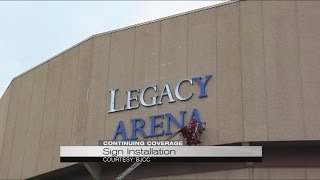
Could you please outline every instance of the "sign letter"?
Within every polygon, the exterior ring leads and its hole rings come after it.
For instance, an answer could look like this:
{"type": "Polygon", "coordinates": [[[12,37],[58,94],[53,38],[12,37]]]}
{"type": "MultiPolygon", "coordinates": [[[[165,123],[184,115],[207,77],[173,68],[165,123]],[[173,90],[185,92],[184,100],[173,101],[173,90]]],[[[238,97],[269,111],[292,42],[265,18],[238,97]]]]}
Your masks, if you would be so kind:
{"type": "Polygon", "coordinates": [[[208,75],[207,74],[206,79],[204,83],[201,81],[202,77],[197,77],[193,78],[197,83],[200,88],[200,93],[199,98],[207,97],[206,90],[206,88],[205,90],[207,84],[209,80],[212,76],[213,75],[208,75]]]}
{"type": "Polygon", "coordinates": [[[116,91],[119,89],[114,89],[116,90],[111,90],[110,93],[111,93],[110,100],[110,111],[109,109],[108,113],[111,113],[119,111],[122,111],[126,108],[124,107],[121,109],[115,109],[115,101],[116,91]]]}
{"type": "Polygon", "coordinates": [[[176,86],[175,90],[175,94],[178,99],[182,101],[185,101],[189,99],[193,96],[193,93],[189,95],[190,96],[184,98],[182,97],[181,96],[179,91],[180,87],[180,85],[184,82],[189,82],[192,86],[193,84],[193,83],[192,79],[187,79],[180,81],[176,86]]]}

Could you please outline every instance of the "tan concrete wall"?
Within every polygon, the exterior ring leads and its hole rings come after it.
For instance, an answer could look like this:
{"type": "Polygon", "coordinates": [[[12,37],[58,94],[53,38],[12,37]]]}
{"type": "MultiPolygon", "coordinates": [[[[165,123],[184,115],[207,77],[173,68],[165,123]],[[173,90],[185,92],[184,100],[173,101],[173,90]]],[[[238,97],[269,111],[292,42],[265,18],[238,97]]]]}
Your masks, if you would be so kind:
{"type": "Polygon", "coordinates": [[[79,55],[76,80],[75,95],[75,99],[73,111],[73,116],[71,140],[72,145],[85,145],[85,135],[87,115],[88,98],[89,90],[90,76],[92,60],[92,47],[93,41],[91,39],[80,45],[79,50],[79,55]]]}
{"type": "Polygon", "coordinates": [[[234,3],[227,6],[223,6],[217,9],[217,68],[216,72],[217,90],[217,100],[218,135],[218,143],[227,143],[239,141],[243,141],[243,126],[242,103],[241,74],[240,29],[240,24],[239,20],[240,14],[240,3],[234,3]]]}
{"type": "Polygon", "coordinates": [[[161,177],[149,178],[147,179],[319,179],[320,177],[320,168],[248,168],[244,169],[240,169],[224,171],[209,172],[193,174],[188,174],[172,176],[165,176],[161,177]]]}
{"type": "MultiPolygon", "coordinates": [[[[160,51],[161,23],[157,22],[144,26],[137,27],[135,31],[135,50],[134,54],[133,77],[133,87],[145,87],[154,85],[159,84],[159,75],[160,71],[159,67],[160,59],[160,51]]],[[[132,118],[137,117],[142,117],[147,118],[149,115],[158,114],[159,111],[157,106],[151,107],[145,107],[140,105],[140,109],[132,111],[132,118]]],[[[146,93],[146,97],[150,97],[154,94],[159,95],[159,93],[146,93]]],[[[148,120],[145,125],[146,127],[150,127],[150,123],[148,120]]],[[[150,134],[150,128],[144,130],[148,134],[150,134]]],[[[151,139],[157,139],[156,138],[151,139]]]]}
{"type": "Polygon", "coordinates": [[[10,158],[10,163],[6,165],[10,166],[9,167],[8,178],[13,179],[21,178],[20,177],[22,169],[22,163],[16,163],[18,162],[22,162],[23,160],[25,147],[26,145],[26,135],[28,131],[28,126],[30,109],[32,97],[33,82],[34,76],[34,70],[32,70],[22,76],[21,77],[21,85],[20,90],[19,103],[17,107],[17,114],[14,131],[13,135],[11,155],[10,158]]]}
{"type": "MultiPolygon", "coordinates": [[[[178,81],[187,78],[187,30],[188,16],[179,16],[180,17],[165,20],[161,22],[161,41],[160,48],[159,79],[159,88],[162,89],[165,83],[169,83],[172,93],[174,93],[174,87],[178,81]]],[[[163,114],[169,112],[173,114],[179,121],[181,118],[179,111],[186,109],[186,101],[177,101],[172,103],[168,103],[168,97],[163,98],[163,104],[159,106],[159,114],[163,114]]],[[[182,95],[186,90],[186,89],[181,89],[182,95]]],[[[175,127],[172,122],[170,127],[175,127]]],[[[157,139],[165,139],[164,137],[160,137],[157,139]]],[[[157,131],[160,132],[160,129],[157,131]]]]}
{"type": "Polygon", "coordinates": [[[206,87],[208,92],[208,97],[201,100],[197,98],[199,89],[194,86],[188,86],[187,90],[189,95],[190,91],[191,92],[195,93],[193,98],[187,101],[187,112],[191,112],[193,108],[197,107],[200,111],[200,115],[202,120],[208,122],[206,128],[210,129],[203,137],[203,141],[209,144],[218,144],[218,132],[217,105],[216,101],[217,97],[217,51],[217,23],[216,25],[217,17],[217,9],[215,8],[205,11],[200,11],[200,12],[188,15],[188,35],[187,74],[187,78],[198,76],[204,76],[210,74],[214,75],[211,80],[206,87]]]}
{"type": "Polygon", "coordinates": [[[11,86],[9,86],[4,93],[0,100],[0,153],[1,155],[3,143],[4,139],[6,123],[7,119],[9,103],[10,99],[10,94],[11,86]]]}
{"type": "MultiPolygon", "coordinates": [[[[96,145],[100,139],[112,139],[119,120],[124,120],[127,133],[127,137],[131,136],[130,119],[139,117],[146,120],[145,133],[150,134],[149,116],[169,112],[180,120],[179,111],[187,110],[186,121],[193,108],[198,108],[202,121],[207,121],[206,130],[203,136],[203,144],[219,144],[249,141],[297,140],[320,139],[319,127],[320,91],[320,55],[318,50],[320,46],[320,24],[318,20],[320,7],[320,1],[242,1],[171,18],[94,37],[78,45],[38,67],[13,80],[0,102],[0,178],[27,178],[63,167],[69,164],[59,162],[59,145],[96,145]],[[148,108],[140,105],[140,108],[124,112],[108,113],[110,102],[108,90],[119,88],[116,103],[117,107],[124,105],[126,98],[125,91],[134,88],[142,89],[148,86],[158,85],[157,96],[165,83],[170,83],[172,92],[177,82],[183,79],[213,74],[207,86],[207,98],[199,99],[197,86],[182,86],[181,94],[195,93],[190,101],[168,103],[165,96],[163,105],[148,108]]],[[[253,173],[256,176],[281,176],[278,170],[253,169],[230,172],[230,177],[244,177],[253,173]]],[[[316,174],[316,170],[306,170],[305,176],[311,177],[316,174]]],[[[224,177],[225,173],[219,172],[219,177],[224,177]]],[[[210,176],[204,173],[203,177],[210,176]]]]}
{"type": "Polygon", "coordinates": [[[240,26],[241,46],[242,76],[243,117],[244,129],[244,141],[267,140],[267,115],[266,92],[265,78],[264,53],[262,11],[262,3],[258,1],[248,3],[241,3],[240,6],[241,13],[240,14],[241,28],[240,26]]]}
{"type": "Polygon", "coordinates": [[[34,70],[34,83],[32,95],[28,127],[28,131],[26,137],[26,146],[24,152],[24,158],[22,163],[23,167],[21,175],[21,178],[29,177],[36,173],[37,163],[39,148],[39,143],[40,139],[42,122],[44,109],[46,87],[47,87],[48,63],[47,63],[34,70]]]}
{"type": "Polygon", "coordinates": [[[297,14],[298,36],[299,52],[299,63],[302,83],[303,109],[305,126],[306,138],[311,139],[319,139],[320,133],[319,129],[320,125],[319,116],[320,118],[320,96],[318,95],[320,91],[320,79],[318,78],[320,75],[320,63],[319,59],[320,55],[319,49],[320,43],[320,26],[319,22],[317,18],[320,14],[319,7],[320,9],[320,3],[311,1],[307,2],[296,1],[297,14]]]}
{"type": "Polygon", "coordinates": [[[48,65],[47,85],[46,86],[44,109],[42,121],[41,131],[37,159],[37,163],[36,174],[40,174],[52,170],[52,161],[54,149],[53,150],[54,144],[56,127],[58,116],[58,110],[61,81],[62,70],[63,58],[63,54],[50,61],[48,65]]]}
{"type": "Polygon", "coordinates": [[[4,136],[0,160],[0,178],[5,180],[8,176],[9,167],[11,154],[13,138],[14,134],[15,124],[17,116],[17,111],[19,103],[20,90],[21,82],[21,78],[16,78],[10,85],[10,97],[6,121],[5,126],[4,136]]]}
{"type": "Polygon", "coordinates": [[[105,130],[104,132],[106,121],[105,117],[107,106],[106,95],[107,91],[106,91],[108,80],[109,61],[110,43],[110,35],[105,35],[97,38],[93,38],[92,43],[92,48],[91,55],[92,59],[90,76],[88,93],[86,97],[88,102],[87,105],[87,111],[86,124],[84,125],[85,133],[84,145],[96,145],[98,139],[103,139],[105,130]]]}
{"type": "Polygon", "coordinates": [[[268,137],[270,140],[291,139],[301,139],[305,138],[304,119],[303,115],[301,79],[299,64],[298,49],[297,14],[295,1],[286,1],[275,3],[271,2],[263,2],[263,19],[262,19],[264,27],[264,46],[266,77],[267,105],[268,113],[268,137]]]}
{"type": "Polygon", "coordinates": [[[60,87],[60,91],[58,109],[58,117],[56,121],[55,134],[53,150],[53,157],[52,168],[55,169],[59,168],[61,166],[59,158],[60,156],[60,148],[59,150],[60,145],[66,145],[71,144],[72,127],[74,111],[75,96],[76,92],[77,75],[79,54],[79,48],[78,46],[65,53],[62,66],[62,70],[60,87]]]}
{"type": "MultiPolygon", "coordinates": [[[[119,88],[117,97],[115,102],[117,107],[119,108],[123,107],[126,101],[126,90],[132,89],[133,81],[133,74],[134,54],[135,28],[117,32],[111,34],[110,45],[110,59],[108,77],[108,89],[114,89],[119,88]]],[[[105,94],[105,100],[107,100],[107,109],[105,110],[106,118],[104,122],[105,130],[105,136],[99,138],[104,139],[112,139],[115,130],[118,123],[121,119],[125,124],[126,129],[130,129],[130,122],[132,111],[126,111],[121,113],[117,113],[107,114],[108,109],[110,108],[109,97],[109,93],[106,89],[105,94]],[[113,121],[114,118],[117,121],[113,121]]],[[[97,144],[97,141],[94,141],[93,144],[97,144]]]]}

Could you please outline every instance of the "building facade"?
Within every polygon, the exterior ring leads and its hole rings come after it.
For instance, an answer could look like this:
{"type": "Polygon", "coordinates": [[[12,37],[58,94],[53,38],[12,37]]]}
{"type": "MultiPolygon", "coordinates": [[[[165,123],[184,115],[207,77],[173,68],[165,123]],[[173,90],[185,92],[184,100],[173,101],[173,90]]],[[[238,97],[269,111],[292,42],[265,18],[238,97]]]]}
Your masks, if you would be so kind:
{"type": "Polygon", "coordinates": [[[128,164],[100,164],[60,163],[59,147],[63,145],[97,145],[99,140],[122,139],[124,130],[128,139],[165,139],[168,126],[172,132],[177,128],[175,123],[167,120],[165,115],[169,113],[179,121],[184,117],[187,122],[195,108],[202,121],[207,123],[202,139],[202,145],[263,145],[263,161],[258,163],[177,163],[145,163],[130,174],[127,178],[152,178],[171,179],[175,178],[246,179],[320,179],[320,20],[320,1],[235,1],[202,9],[93,36],[13,79],[0,101],[0,179],[35,178],[93,178],[94,176],[104,178],[114,178],[129,166],[128,164]],[[201,77],[203,83],[207,75],[213,75],[205,86],[206,96],[202,97],[194,78],[201,77]],[[164,115],[156,121],[160,124],[152,134],[152,115],[164,115]],[[145,88],[144,105],[139,98],[145,88]],[[132,100],[128,103],[128,90],[132,90],[132,100]],[[175,90],[179,81],[188,79],[178,86],[179,96],[175,90]],[[136,128],[141,127],[145,135],[136,128]],[[112,99],[112,92],[114,92],[114,105],[112,99]],[[165,88],[167,83],[171,91],[165,88]]]}

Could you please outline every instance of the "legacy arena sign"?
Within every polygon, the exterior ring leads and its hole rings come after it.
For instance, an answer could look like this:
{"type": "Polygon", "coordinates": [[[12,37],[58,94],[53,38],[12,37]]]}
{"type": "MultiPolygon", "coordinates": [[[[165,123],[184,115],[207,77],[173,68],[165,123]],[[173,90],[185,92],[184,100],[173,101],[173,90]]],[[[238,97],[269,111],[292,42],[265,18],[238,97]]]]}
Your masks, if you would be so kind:
{"type": "MultiPolygon", "coordinates": [[[[126,90],[127,97],[126,104],[120,106],[116,106],[116,101],[117,93],[118,89],[110,90],[110,108],[108,113],[113,113],[140,108],[140,104],[146,107],[150,107],[164,104],[163,99],[166,95],[168,98],[168,103],[176,102],[176,100],[182,101],[186,101],[192,98],[195,94],[191,93],[183,97],[180,92],[180,88],[183,83],[187,83],[190,85],[194,85],[198,87],[198,94],[196,94],[200,99],[207,97],[206,88],[207,85],[212,76],[213,75],[207,75],[204,77],[196,77],[189,79],[183,79],[177,83],[174,89],[174,94],[171,90],[169,84],[165,84],[163,88],[158,92],[161,92],[160,96],[151,96],[151,102],[147,102],[145,99],[145,95],[147,91],[152,91],[157,94],[158,90],[157,85],[147,87],[141,90],[139,89],[126,90]]],[[[150,127],[145,127],[145,119],[141,118],[135,118],[131,119],[131,134],[128,134],[125,128],[124,122],[120,120],[116,128],[114,135],[113,140],[118,140],[117,136],[121,136],[123,140],[134,140],[138,139],[137,133],[140,133],[142,137],[146,138],[167,135],[172,134],[170,126],[171,122],[179,129],[184,126],[184,122],[186,111],[180,111],[181,118],[180,121],[170,113],[158,114],[149,116],[150,127]],[[145,129],[146,128],[150,129],[150,134],[146,134],[145,129]],[[165,120],[166,126],[163,130],[164,125],[163,124],[165,120]]],[[[194,108],[190,116],[190,120],[193,117],[198,121],[201,127],[201,121],[198,109],[194,108]]]]}

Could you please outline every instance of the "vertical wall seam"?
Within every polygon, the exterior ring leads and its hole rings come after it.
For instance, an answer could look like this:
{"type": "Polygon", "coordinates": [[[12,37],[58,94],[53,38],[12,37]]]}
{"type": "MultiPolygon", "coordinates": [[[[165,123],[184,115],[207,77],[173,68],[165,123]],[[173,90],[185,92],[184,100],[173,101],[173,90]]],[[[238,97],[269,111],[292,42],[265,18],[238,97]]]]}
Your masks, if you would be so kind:
{"type": "Polygon", "coordinates": [[[241,106],[242,122],[242,141],[245,141],[245,125],[244,114],[243,99],[244,101],[243,94],[243,73],[242,56],[242,48],[241,44],[242,40],[241,31],[241,2],[240,0],[238,4],[239,16],[239,45],[240,61],[240,73],[241,89],[241,106]]]}
{"type": "Polygon", "coordinates": [[[301,97],[302,115],[302,119],[304,131],[304,137],[305,139],[309,138],[307,136],[306,121],[305,116],[304,99],[304,94],[303,81],[301,68],[302,68],[301,64],[300,49],[300,36],[299,25],[298,14],[298,10],[297,1],[295,1],[295,17],[296,21],[297,35],[297,60],[298,68],[297,68],[300,80],[301,93],[301,97]]]}
{"type": "Polygon", "coordinates": [[[72,145],[73,139],[73,134],[74,126],[73,128],[74,122],[74,121],[78,121],[75,118],[75,114],[76,100],[77,96],[78,88],[77,89],[78,83],[79,69],[80,57],[81,45],[83,45],[89,41],[90,41],[90,39],[85,42],[82,42],[84,43],[78,45],[78,51],[77,64],[76,81],[74,93],[74,95],[73,110],[72,115],[71,130],[70,135],[71,133],[70,140],[69,144],[72,145]]]}
{"type": "Polygon", "coordinates": [[[262,35],[262,41],[263,51],[262,49],[263,55],[263,59],[264,71],[264,75],[265,95],[265,99],[266,117],[267,123],[266,121],[267,127],[267,140],[269,140],[269,118],[268,105],[268,101],[267,84],[267,79],[266,66],[265,49],[265,41],[264,22],[264,18],[263,13],[264,15],[263,7],[263,3],[261,0],[261,15],[262,35]]]}
{"type": "Polygon", "coordinates": [[[62,94],[61,93],[62,80],[63,78],[62,79],[63,73],[63,66],[65,62],[64,55],[65,57],[65,52],[63,55],[63,59],[61,72],[59,92],[59,100],[57,109],[56,116],[57,117],[55,121],[54,132],[52,152],[51,166],[51,170],[53,169],[54,155],[54,151],[55,153],[54,148],[55,150],[57,131],[57,127],[59,119],[59,113],[60,115],[59,111],[60,103],[62,94]]]}
{"type": "Polygon", "coordinates": [[[73,129],[74,121],[76,121],[74,117],[75,117],[75,108],[76,104],[75,102],[77,97],[76,95],[78,91],[77,90],[78,81],[79,69],[80,55],[81,45],[82,45],[90,40],[89,38],[89,40],[83,43],[78,45],[78,50],[77,61],[77,65],[76,80],[75,88],[74,92],[73,96],[74,94],[74,98],[73,109],[72,107],[73,111],[72,114],[71,130],[70,135],[71,133],[70,140],[70,145],[72,145],[73,136],[73,132],[74,128],[73,129]]]}
{"type": "Polygon", "coordinates": [[[254,179],[254,168],[250,167],[248,169],[248,179],[254,179]]]}
{"type": "Polygon", "coordinates": [[[26,138],[24,142],[24,148],[22,154],[22,158],[23,158],[22,162],[20,162],[22,165],[19,178],[21,178],[22,177],[23,165],[25,154],[26,146],[27,137],[29,129],[30,118],[30,114],[32,105],[33,94],[35,83],[34,84],[35,74],[35,69],[31,71],[33,77],[32,78],[32,89],[30,103],[28,115],[27,122],[28,120],[27,124],[27,128],[26,135],[25,133],[26,138]]]}
{"type": "Polygon", "coordinates": [[[77,87],[78,85],[78,79],[79,71],[80,55],[81,45],[85,44],[87,42],[91,40],[89,38],[89,40],[83,43],[78,45],[78,57],[77,68],[76,83],[74,90],[74,98],[73,105],[71,126],[71,130],[70,135],[71,133],[70,140],[70,145],[72,145],[73,133],[73,128],[74,130],[73,126],[75,120],[76,122],[75,115],[74,117],[75,112],[74,110],[76,106],[76,101],[78,89],[77,87]]]}
{"type": "MultiPolygon", "coordinates": [[[[61,92],[62,80],[63,70],[65,59],[65,53],[63,53],[62,60],[61,70],[60,75],[59,88],[58,93],[59,95],[59,99],[56,111],[56,119],[55,119],[53,127],[54,127],[54,134],[53,138],[54,138],[52,150],[53,150],[52,154],[52,158],[51,160],[53,161],[54,155],[54,150],[56,137],[57,121],[59,117],[59,110],[61,98],[61,92]]],[[[54,163],[52,162],[51,163],[51,169],[50,167],[51,171],[53,168],[52,164],[54,163]]]]}
{"type": "Polygon", "coordinates": [[[226,170],[226,175],[227,175],[226,179],[230,179],[229,176],[229,174],[231,170],[229,169],[230,170],[226,170]]]}
{"type": "MultiPolygon", "coordinates": [[[[212,75],[213,76],[212,78],[214,85],[213,89],[214,91],[214,96],[213,101],[214,107],[213,111],[215,116],[215,126],[218,130],[217,107],[217,8],[212,9],[213,13],[210,15],[215,17],[212,17],[212,20],[214,20],[214,23],[212,23],[212,30],[215,29],[215,33],[213,34],[213,38],[214,38],[212,42],[213,48],[214,53],[215,51],[215,55],[213,55],[213,57],[215,56],[215,65],[213,60],[212,72],[213,70],[212,75]]],[[[214,141],[214,144],[217,144],[218,142],[218,132],[216,131],[216,141],[214,141]]]]}
{"type": "MultiPolygon", "coordinates": [[[[83,45],[85,42],[81,44],[79,44],[79,45],[74,48],[77,48],[78,50],[77,63],[76,78],[76,82],[74,87],[73,102],[72,114],[70,134],[70,140],[68,144],[72,145],[72,138],[73,130],[74,118],[75,110],[74,112],[76,104],[76,102],[75,104],[77,96],[76,95],[78,91],[77,92],[78,79],[79,65],[80,59],[79,61],[80,49],[81,45],[83,45]]],[[[73,164],[71,163],[67,163],[62,165],[65,166],[63,167],[68,166],[68,164],[73,164]]],[[[52,159],[52,164],[54,161],[54,159],[52,159]]],[[[61,165],[61,162],[60,163],[61,165]]],[[[53,167],[53,164],[52,165],[53,167]]]]}
{"type": "MultiPolygon", "coordinates": [[[[61,92],[62,80],[61,79],[60,85],[60,92],[58,108],[57,113],[57,117],[58,117],[56,121],[57,121],[56,124],[55,129],[54,144],[54,148],[56,147],[57,135],[58,135],[57,133],[58,129],[57,128],[57,124],[59,121],[59,108],[62,94],[61,92]]],[[[72,115],[74,115],[74,111],[76,92],[77,81],[78,69],[79,57],[80,49],[80,45],[73,48],[77,48],[78,51],[77,56],[78,54],[77,59],[77,68],[75,84],[74,93],[72,95],[74,96],[73,105],[73,110],[72,115]]],[[[52,166],[52,170],[54,166],[54,159],[55,155],[54,150],[53,148],[52,166]]],[[[73,118],[74,116],[72,117],[71,126],[71,135],[72,133],[73,118]]],[[[61,78],[62,79],[63,72],[63,68],[62,67],[61,78]]],[[[71,139],[70,138],[70,142],[72,142],[72,139],[71,139]]],[[[72,138],[72,135],[71,137],[72,138]]]]}
{"type": "MultiPolygon", "coordinates": [[[[186,35],[186,73],[185,78],[189,78],[187,77],[188,75],[188,70],[189,52],[188,54],[189,50],[189,15],[191,14],[187,14],[186,16],[187,20],[186,35]]],[[[186,101],[185,104],[185,109],[187,112],[188,108],[188,101],[186,101]]],[[[188,89],[189,89],[187,86],[186,90],[186,94],[188,94],[188,89]]]]}
{"type": "Polygon", "coordinates": [[[304,169],[304,173],[305,177],[304,175],[305,179],[308,179],[307,175],[308,177],[307,172],[307,168],[309,167],[303,168],[304,169]]]}
{"type": "Polygon", "coordinates": [[[93,51],[94,41],[94,37],[92,37],[91,40],[90,57],[89,69],[88,76],[89,76],[88,85],[86,92],[86,108],[85,106],[86,111],[86,115],[84,125],[84,133],[82,143],[82,145],[85,145],[86,128],[86,126],[88,119],[87,120],[88,116],[88,112],[89,102],[90,92],[91,76],[93,64],[93,51]]]}
{"type": "Polygon", "coordinates": [[[216,131],[217,135],[217,142],[215,143],[219,144],[219,118],[218,114],[219,110],[218,105],[218,36],[219,38],[218,33],[218,22],[219,8],[216,8],[216,18],[215,16],[216,22],[216,43],[215,41],[216,45],[216,97],[215,101],[216,109],[216,121],[217,133],[216,131]]]}
{"type": "Polygon", "coordinates": [[[6,173],[6,178],[8,179],[9,172],[10,168],[10,164],[12,155],[12,150],[13,144],[15,133],[17,119],[18,115],[17,115],[19,111],[20,98],[21,90],[21,83],[22,75],[19,80],[19,88],[18,103],[16,109],[14,121],[14,126],[13,135],[12,142],[10,143],[11,145],[10,150],[9,161],[8,165],[8,169],[6,173]]]}
{"type": "Polygon", "coordinates": [[[89,96],[90,92],[91,75],[92,70],[91,67],[92,69],[93,59],[93,38],[94,40],[93,36],[90,40],[91,40],[90,57],[89,62],[90,60],[89,67],[88,78],[89,78],[88,82],[88,86],[86,90],[86,108],[85,106],[86,113],[84,121],[84,131],[83,138],[81,144],[84,145],[85,145],[86,128],[88,113],[89,96]]]}
{"type": "MultiPolygon", "coordinates": [[[[11,100],[10,102],[11,96],[13,94],[11,94],[13,87],[12,89],[13,83],[13,81],[10,81],[12,82],[8,85],[12,87],[10,87],[10,92],[8,100],[7,114],[6,115],[5,120],[6,124],[5,122],[4,127],[3,131],[4,129],[3,136],[3,141],[2,143],[4,144],[6,132],[7,127],[6,129],[6,127],[8,116],[10,104],[13,102],[11,100]]],[[[1,152],[0,155],[1,153],[0,160],[0,165],[2,165],[3,151],[4,147],[3,144],[1,148],[1,152]]]]}
{"type": "MultiPolygon", "coordinates": [[[[111,58],[111,50],[112,38],[112,34],[114,33],[111,33],[109,37],[109,52],[108,57],[109,55],[108,59],[109,58],[108,62],[107,66],[108,64],[107,81],[107,93],[109,92],[108,87],[109,89],[109,78],[110,74],[111,58]]],[[[106,123],[107,113],[109,112],[106,112],[104,116],[105,116],[104,123],[104,136],[106,136],[106,123]]],[[[106,109],[108,106],[108,102],[106,99],[106,109]]]]}
{"type": "MultiPolygon", "coordinates": [[[[135,72],[134,74],[135,70],[135,62],[136,56],[135,58],[136,48],[136,27],[133,27],[134,34],[133,37],[133,50],[132,65],[133,68],[132,75],[131,89],[134,89],[134,84],[135,72]]],[[[132,111],[127,112],[129,113],[128,115],[130,118],[131,119],[133,118],[133,114],[132,111]]],[[[138,139],[136,140],[139,140],[139,137],[137,137],[138,139]]]]}
{"type": "Polygon", "coordinates": [[[91,82],[92,74],[93,70],[92,72],[93,65],[91,65],[95,62],[93,62],[94,56],[93,50],[94,42],[94,37],[92,37],[91,48],[91,56],[90,54],[91,58],[91,64],[90,62],[91,66],[88,68],[90,69],[89,76],[89,81],[87,90],[86,99],[87,103],[86,107],[86,111],[87,111],[85,120],[84,125],[84,136],[83,143],[81,144],[86,145],[86,132],[88,120],[89,104],[89,100],[91,96],[90,95],[91,86],[92,80],[91,82]]]}
{"type": "MultiPolygon", "coordinates": [[[[136,56],[135,58],[136,50],[136,27],[134,27],[133,30],[134,30],[133,41],[133,51],[132,66],[133,67],[132,76],[131,89],[134,89],[134,85],[135,73],[135,62],[136,56]]],[[[133,116],[133,114],[131,110],[129,113],[130,120],[133,116]]]]}
{"type": "Polygon", "coordinates": [[[11,159],[12,160],[13,147],[14,143],[14,142],[16,135],[15,135],[17,123],[19,110],[20,110],[19,105],[20,105],[21,91],[22,77],[24,76],[21,76],[20,81],[19,97],[17,109],[16,113],[15,124],[14,128],[12,141],[11,144],[11,148],[10,159],[8,163],[8,167],[7,178],[9,177],[10,167],[12,163],[11,159]]]}
{"type": "MultiPolygon", "coordinates": [[[[41,138],[42,131],[43,119],[45,107],[46,92],[47,86],[48,79],[49,65],[49,61],[47,67],[46,83],[44,91],[46,91],[44,92],[43,105],[41,119],[40,133],[39,137],[40,136],[38,144],[38,148],[36,148],[38,152],[37,151],[36,161],[36,165],[35,163],[36,169],[35,169],[37,172],[38,157],[39,153],[39,149],[41,138]]],[[[35,174],[34,172],[33,174],[35,174]]]]}
{"type": "MultiPolygon", "coordinates": [[[[162,25],[163,21],[160,21],[159,24],[160,31],[159,44],[159,49],[158,64],[158,80],[157,84],[161,83],[160,82],[160,75],[161,67],[160,69],[161,65],[161,55],[162,47],[161,49],[162,37],[162,25]]],[[[159,106],[156,106],[157,111],[158,113],[156,114],[159,114],[160,110],[159,111],[159,106]]],[[[158,140],[158,136],[156,136],[157,141],[158,140]]]]}
{"type": "Polygon", "coordinates": [[[46,79],[45,94],[44,92],[43,108],[41,122],[40,132],[40,136],[38,144],[38,149],[37,147],[38,152],[36,158],[37,158],[36,163],[35,167],[36,166],[35,170],[36,172],[34,173],[35,175],[37,171],[38,167],[38,163],[39,149],[41,140],[41,136],[43,128],[42,129],[43,125],[44,115],[46,100],[47,92],[47,86],[48,82],[50,65],[50,61],[48,61],[47,75],[46,79]]]}
{"type": "MultiPolygon", "coordinates": [[[[133,50],[132,65],[133,68],[132,77],[131,87],[133,90],[134,86],[134,80],[135,72],[134,74],[135,65],[135,61],[136,57],[135,59],[136,43],[136,27],[133,28],[134,33],[133,38],[133,50]]],[[[132,117],[132,113],[130,113],[131,118],[132,117]]]]}
{"type": "Polygon", "coordinates": [[[9,89],[9,93],[7,99],[7,106],[5,112],[6,110],[5,114],[6,113],[4,117],[4,122],[3,127],[4,125],[3,131],[3,135],[2,140],[3,138],[2,142],[0,154],[0,164],[1,166],[1,162],[3,149],[4,146],[3,145],[5,137],[5,133],[7,121],[9,109],[10,100],[11,96],[11,91],[12,89],[11,82],[8,87],[9,89]]]}

